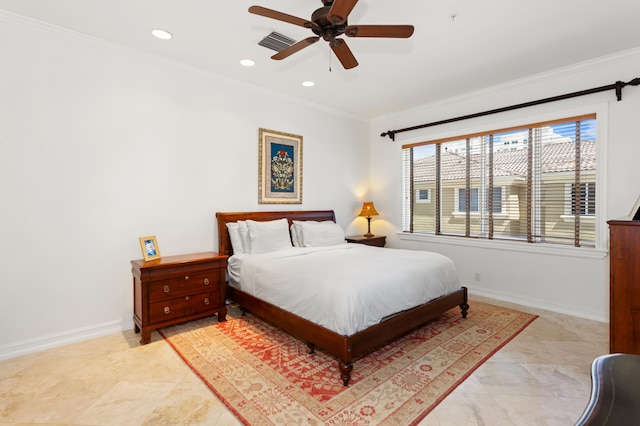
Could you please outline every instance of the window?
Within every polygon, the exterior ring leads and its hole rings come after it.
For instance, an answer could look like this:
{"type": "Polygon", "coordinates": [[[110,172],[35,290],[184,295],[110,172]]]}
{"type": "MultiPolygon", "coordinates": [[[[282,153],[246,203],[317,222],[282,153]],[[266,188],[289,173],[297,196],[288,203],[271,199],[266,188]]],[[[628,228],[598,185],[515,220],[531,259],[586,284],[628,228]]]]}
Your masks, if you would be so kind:
{"type": "Polygon", "coordinates": [[[569,204],[571,215],[576,216],[576,210],[579,210],[579,215],[586,215],[595,216],[595,184],[587,182],[579,185],[580,189],[580,193],[576,194],[576,183],[571,184],[571,198],[567,204],[569,204]],[[581,197],[578,199],[575,197],[581,197]]]}
{"type": "MultiPolygon", "coordinates": [[[[478,198],[479,188],[470,188],[469,205],[469,212],[478,212],[479,210],[478,198]]],[[[467,212],[467,207],[466,188],[458,188],[458,212],[467,212]]]]}
{"type": "MultiPolygon", "coordinates": [[[[492,192],[493,194],[493,198],[492,213],[502,213],[502,187],[494,187],[492,192]]],[[[471,213],[475,213],[479,212],[479,188],[471,188],[470,197],[470,205],[469,210],[471,213]]],[[[466,188],[459,188],[458,191],[456,204],[458,207],[458,213],[462,213],[466,212],[466,188]]]]}
{"type": "Polygon", "coordinates": [[[430,200],[429,189],[417,189],[416,192],[416,202],[428,203],[430,200]]]}
{"type": "Polygon", "coordinates": [[[405,232],[465,237],[521,241],[525,242],[570,245],[578,247],[595,247],[596,181],[596,114],[582,116],[403,146],[404,215],[403,228],[405,232]],[[423,203],[428,198],[429,206],[423,203]]]}

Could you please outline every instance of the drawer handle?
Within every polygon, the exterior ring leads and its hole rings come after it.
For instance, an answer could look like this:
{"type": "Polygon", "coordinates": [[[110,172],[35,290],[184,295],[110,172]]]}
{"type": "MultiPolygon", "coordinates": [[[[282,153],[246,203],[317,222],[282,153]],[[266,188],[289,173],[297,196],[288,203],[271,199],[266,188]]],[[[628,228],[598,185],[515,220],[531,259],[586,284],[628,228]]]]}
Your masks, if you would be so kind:
{"type": "Polygon", "coordinates": [[[204,284],[207,285],[211,284],[210,283],[209,279],[207,278],[204,279],[204,284]]]}
{"type": "Polygon", "coordinates": [[[208,298],[205,298],[204,301],[205,305],[209,305],[210,302],[208,298]]]}
{"type": "Polygon", "coordinates": [[[169,291],[170,290],[168,285],[165,285],[163,289],[165,293],[168,293],[169,291]]]}
{"type": "Polygon", "coordinates": [[[167,314],[171,313],[170,312],[170,311],[169,307],[165,307],[164,309],[164,313],[167,314]]]}
{"type": "Polygon", "coordinates": [[[186,296],[185,299],[186,300],[188,301],[190,298],[189,296],[186,296]]]}
{"type": "Polygon", "coordinates": [[[185,278],[185,280],[189,280],[189,276],[187,276],[189,275],[185,276],[184,280],[185,278]]]}

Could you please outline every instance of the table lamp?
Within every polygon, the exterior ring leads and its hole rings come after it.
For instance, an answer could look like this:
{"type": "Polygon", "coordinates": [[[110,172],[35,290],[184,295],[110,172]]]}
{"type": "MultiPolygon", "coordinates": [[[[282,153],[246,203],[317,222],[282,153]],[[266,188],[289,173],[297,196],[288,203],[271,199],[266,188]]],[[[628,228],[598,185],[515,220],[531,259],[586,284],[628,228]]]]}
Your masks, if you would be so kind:
{"type": "Polygon", "coordinates": [[[368,238],[375,236],[371,233],[370,226],[371,217],[374,216],[379,215],[379,214],[376,210],[373,204],[373,202],[364,202],[363,205],[362,210],[359,215],[359,216],[366,217],[368,222],[368,230],[366,234],[363,235],[368,238]]]}

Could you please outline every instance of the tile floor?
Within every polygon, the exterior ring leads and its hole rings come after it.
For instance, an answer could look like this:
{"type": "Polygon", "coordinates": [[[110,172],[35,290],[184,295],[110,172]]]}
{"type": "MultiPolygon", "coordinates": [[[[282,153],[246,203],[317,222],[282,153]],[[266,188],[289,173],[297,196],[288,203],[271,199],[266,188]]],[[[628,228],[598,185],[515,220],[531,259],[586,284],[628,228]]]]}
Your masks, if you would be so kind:
{"type": "MultiPolygon", "coordinates": [[[[139,346],[139,335],[127,331],[92,340],[69,345],[0,362],[0,425],[32,424],[67,425],[138,425],[153,424],[176,425],[240,425],[238,421],[155,331],[152,335],[152,343],[139,346]]],[[[591,382],[590,368],[593,358],[608,352],[608,328],[607,324],[471,296],[471,305],[476,300],[512,307],[540,315],[538,319],[479,368],[422,421],[420,425],[573,425],[580,416],[589,399],[591,382]]]]}

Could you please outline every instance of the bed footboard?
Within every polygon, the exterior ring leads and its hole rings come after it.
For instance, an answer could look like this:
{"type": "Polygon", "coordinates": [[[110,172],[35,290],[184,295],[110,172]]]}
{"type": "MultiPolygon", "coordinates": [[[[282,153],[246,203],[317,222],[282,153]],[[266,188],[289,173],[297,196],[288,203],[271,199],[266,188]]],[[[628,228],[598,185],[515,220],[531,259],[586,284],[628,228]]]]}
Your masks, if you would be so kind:
{"type": "Polygon", "coordinates": [[[445,312],[457,306],[461,308],[461,315],[466,318],[469,307],[467,300],[467,287],[462,287],[457,291],[441,297],[390,318],[376,325],[349,336],[340,335],[332,331],[257,298],[230,286],[227,289],[227,298],[237,303],[243,311],[246,310],[306,343],[312,354],[317,347],[335,356],[339,359],[338,367],[343,384],[347,386],[350,380],[353,367],[353,360],[388,342],[393,340],[430,321],[445,312]]]}

